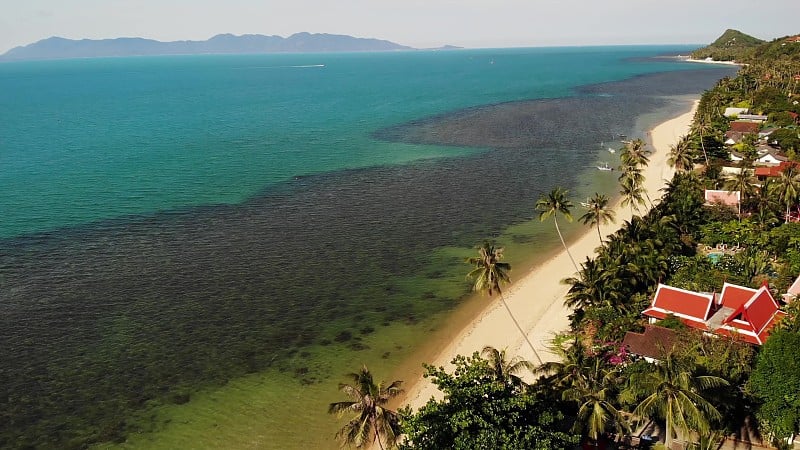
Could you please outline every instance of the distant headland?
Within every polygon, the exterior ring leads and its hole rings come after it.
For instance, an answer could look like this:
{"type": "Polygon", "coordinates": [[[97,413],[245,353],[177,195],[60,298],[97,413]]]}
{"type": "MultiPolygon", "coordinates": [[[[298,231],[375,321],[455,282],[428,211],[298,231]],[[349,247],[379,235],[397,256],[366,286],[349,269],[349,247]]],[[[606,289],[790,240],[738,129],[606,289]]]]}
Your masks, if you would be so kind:
{"type": "MultiPolygon", "coordinates": [[[[358,52],[414,50],[414,48],[389,41],[371,38],[360,38],[346,35],[300,32],[287,37],[250,34],[238,36],[231,34],[220,34],[204,41],[195,41],[187,40],[166,42],[141,38],[121,38],[96,40],[86,39],[76,40],[57,37],[52,37],[27,45],[14,48],[0,56],[0,61],[60,59],[75,58],[171,55],[188,54],[250,54],[285,53],[358,52]]],[[[440,49],[453,49],[460,48],[447,45],[440,49]]]]}

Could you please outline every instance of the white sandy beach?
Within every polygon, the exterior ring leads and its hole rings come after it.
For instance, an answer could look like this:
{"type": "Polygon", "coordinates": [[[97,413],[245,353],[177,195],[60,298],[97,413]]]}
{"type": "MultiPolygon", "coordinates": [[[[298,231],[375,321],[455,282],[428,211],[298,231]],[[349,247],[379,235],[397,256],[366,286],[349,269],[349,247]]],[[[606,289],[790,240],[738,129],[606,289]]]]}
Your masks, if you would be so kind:
{"type": "MultiPolygon", "coordinates": [[[[566,252],[562,252],[517,279],[504,292],[506,301],[541,356],[545,361],[556,359],[547,349],[548,345],[554,334],[567,330],[570,310],[562,304],[568,288],[559,281],[574,274],[574,268],[566,252]]],[[[430,363],[452,369],[451,360],[458,354],[469,355],[487,345],[500,349],[506,348],[509,356],[518,355],[536,364],[535,357],[516,329],[497,296],[486,300],[488,305],[470,324],[463,329],[446,345],[430,363]]],[[[696,101],[690,111],[656,126],[650,133],[651,162],[645,171],[645,187],[653,201],[661,196],[660,190],[673,175],[674,171],[667,164],[669,149],[681,136],[687,133],[697,105],[696,101]]],[[[399,405],[409,405],[416,410],[432,397],[441,397],[440,393],[430,381],[422,378],[422,368],[414,375],[414,379],[406,379],[406,393],[399,405]]],[[[599,244],[596,228],[587,228],[586,232],[569,246],[571,254],[579,264],[588,256],[593,256],[595,249],[599,244]]],[[[616,206],[616,223],[601,226],[601,232],[604,236],[613,233],[623,221],[631,218],[630,208],[621,207],[618,200],[616,206]]],[[[579,206],[573,210],[573,214],[580,215],[579,206]]]]}

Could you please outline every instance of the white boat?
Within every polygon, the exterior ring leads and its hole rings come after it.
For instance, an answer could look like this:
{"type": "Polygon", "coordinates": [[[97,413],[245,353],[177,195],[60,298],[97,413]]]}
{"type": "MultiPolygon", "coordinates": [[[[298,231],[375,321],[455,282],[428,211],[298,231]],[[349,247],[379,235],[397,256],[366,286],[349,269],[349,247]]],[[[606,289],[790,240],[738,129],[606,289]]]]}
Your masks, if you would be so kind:
{"type": "Polygon", "coordinates": [[[613,169],[605,162],[598,166],[597,165],[597,169],[603,171],[612,171],[613,169]]]}
{"type": "Polygon", "coordinates": [[[614,149],[609,147],[607,150],[608,150],[608,152],[613,154],[617,151],[614,149]]]}

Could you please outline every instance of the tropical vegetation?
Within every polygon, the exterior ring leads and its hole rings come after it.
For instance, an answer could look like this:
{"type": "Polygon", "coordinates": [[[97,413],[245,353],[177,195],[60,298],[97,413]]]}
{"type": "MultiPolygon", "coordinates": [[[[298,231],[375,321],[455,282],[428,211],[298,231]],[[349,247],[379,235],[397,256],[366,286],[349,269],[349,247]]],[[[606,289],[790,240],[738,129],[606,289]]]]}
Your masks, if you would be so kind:
{"type": "MultiPolygon", "coordinates": [[[[658,324],[673,330],[675,341],[655,363],[629,353],[622,343],[627,332],[642,332],[646,324],[641,315],[660,282],[689,290],[715,292],[725,281],[757,289],[766,282],[777,299],[800,273],[800,223],[791,219],[800,202],[800,156],[797,151],[800,104],[800,43],[783,38],[764,44],[729,31],[714,45],[712,57],[746,62],[735,78],[724,78],[701,97],[691,129],[671,148],[668,162],[677,172],[666,185],[658,202],[650,201],[643,187],[643,170],[650,158],[644,142],[634,138],[621,150],[619,186],[622,205],[631,208],[632,218],[621,223],[619,230],[603,238],[599,227],[615,219],[608,208],[609,199],[600,193],[587,200],[579,221],[596,229],[601,243],[595,256],[575,265],[576,272],[562,281],[568,288],[565,303],[572,311],[569,330],[552,342],[557,361],[533,364],[488,346],[480,353],[454,358],[452,370],[426,365],[426,374],[445,396],[416,410],[402,409],[402,448],[573,448],[577,442],[626,441],[626,437],[655,425],[668,448],[678,441],[685,448],[717,448],[723,439],[759,436],[781,448],[800,430],[800,301],[783,306],[787,314],[763,346],[756,347],[734,338],[712,337],[688,328],[673,315],[658,324]],[[748,157],[733,166],[724,139],[732,118],[723,114],[726,107],[743,106],[769,117],[765,126],[780,132],[772,143],[790,159],[775,177],[756,177],[753,166],[757,138],[747,138],[736,148],[748,157]],[[739,209],[705,202],[704,189],[739,191],[742,195],[739,209]],[[710,260],[705,249],[726,244],[735,248],[710,260]]],[[[502,296],[500,285],[508,281],[509,265],[500,262],[503,250],[486,242],[470,262],[475,289],[502,296]]],[[[573,205],[566,190],[556,187],[535,202],[540,220],[553,218],[557,234],[568,252],[558,222],[559,215],[571,221],[573,205]]]]}

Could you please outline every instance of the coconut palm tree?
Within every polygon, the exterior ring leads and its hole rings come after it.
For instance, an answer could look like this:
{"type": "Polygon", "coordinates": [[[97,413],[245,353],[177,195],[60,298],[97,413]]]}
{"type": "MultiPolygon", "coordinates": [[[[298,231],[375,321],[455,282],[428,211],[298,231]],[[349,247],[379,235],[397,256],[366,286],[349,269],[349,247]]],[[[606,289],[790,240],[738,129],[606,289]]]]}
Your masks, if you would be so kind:
{"type": "Polygon", "coordinates": [[[629,431],[629,425],[622,412],[615,405],[617,394],[617,387],[621,380],[618,371],[614,368],[608,368],[600,358],[593,358],[593,363],[589,368],[589,373],[583,379],[583,383],[577,383],[563,391],[561,399],[575,402],[579,405],[576,420],[573,426],[573,432],[579,432],[592,439],[597,440],[609,427],[613,427],[617,433],[621,434],[629,431]]]}
{"type": "Polygon", "coordinates": [[[575,337],[572,343],[566,347],[562,345],[554,345],[552,350],[561,357],[559,361],[545,363],[536,369],[536,373],[543,376],[543,383],[560,392],[563,400],[572,401],[578,404],[578,414],[573,427],[573,432],[579,432],[592,439],[597,439],[611,426],[621,433],[630,429],[621,411],[617,409],[614,403],[617,395],[617,388],[621,382],[619,373],[614,367],[610,368],[600,356],[590,354],[579,338],[575,337]]]}
{"type": "Polygon", "coordinates": [[[695,133],[699,134],[701,147],[703,152],[706,168],[710,165],[704,143],[705,136],[713,132],[713,125],[710,114],[702,114],[698,108],[698,113],[694,121],[693,128],[695,133]]]}
{"type": "Polygon", "coordinates": [[[601,245],[603,244],[602,236],[600,232],[600,224],[613,223],[615,222],[615,211],[608,207],[609,199],[606,195],[596,193],[592,198],[588,200],[587,212],[578,219],[585,225],[596,226],[601,245]]]}
{"type": "Polygon", "coordinates": [[[691,147],[689,136],[682,136],[675,145],[670,147],[670,154],[667,161],[670,166],[675,168],[677,172],[689,171],[693,166],[694,156],[694,152],[691,147]]]}
{"type": "Polygon", "coordinates": [[[525,371],[532,372],[536,369],[532,363],[519,357],[515,357],[507,361],[505,350],[498,350],[491,346],[487,346],[482,349],[481,356],[488,361],[497,380],[509,385],[516,387],[521,387],[527,385],[519,375],[525,371]]]}
{"type": "Polygon", "coordinates": [[[619,168],[622,173],[620,175],[618,179],[620,185],[627,184],[637,188],[638,191],[647,198],[647,202],[650,203],[650,207],[653,208],[653,200],[650,199],[650,196],[644,188],[644,175],[642,175],[642,169],[632,163],[629,161],[623,163],[619,168]]]}
{"type": "Polygon", "coordinates": [[[625,146],[620,153],[620,157],[623,165],[631,165],[638,168],[646,167],[649,163],[649,157],[650,151],[646,149],[646,143],[641,139],[634,139],[634,140],[627,142],[625,146]]]}
{"type": "Polygon", "coordinates": [[[726,380],[713,376],[695,376],[689,368],[672,355],[668,355],[663,362],[651,365],[652,370],[631,374],[626,390],[622,394],[622,400],[642,399],[634,409],[633,414],[640,419],[645,418],[666,420],[665,443],[666,448],[672,448],[671,444],[677,430],[686,433],[697,431],[702,435],[710,432],[710,422],[721,417],[719,411],[701,394],[708,389],[728,385],[726,380]]]}
{"type": "Polygon", "coordinates": [[[646,204],[643,195],[643,190],[641,185],[637,184],[633,178],[624,178],[621,183],[621,187],[620,194],[622,195],[621,206],[630,206],[632,215],[634,214],[634,209],[637,213],[640,211],[639,206],[645,206],[646,204]]]}
{"type": "Polygon", "coordinates": [[[773,189],[774,195],[777,195],[782,204],[786,207],[785,214],[786,219],[788,219],[791,207],[797,202],[800,191],[800,176],[797,172],[794,165],[789,165],[781,174],[774,184],[773,189]]]}
{"type": "Polygon", "coordinates": [[[540,365],[542,361],[527,335],[513,314],[502,294],[501,284],[510,282],[508,273],[511,269],[510,264],[499,261],[503,258],[503,248],[497,248],[492,244],[485,241],[479,249],[479,256],[469,258],[465,261],[475,267],[466,277],[475,280],[473,290],[477,292],[486,292],[490,297],[496,292],[499,296],[501,301],[518,330],[528,344],[540,365]]]}
{"type": "Polygon", "coordinates": [[[587,257],[576,277],[571,277],[563,280],[562,283],[571,286],[566,296],[564,304],[572,309],[583,309],[594,306],[608,306],[614,304],[617,299],[617,286],[619,281],[615,276],[615,272],[606,268],[598,259],[592,259],[587,257]]]}
{"type": "Polygon", "coordinates": [[[403,392],[400,387],[401,381],[395,381],[387,386],[382,382],[376,385],[370,372],[364,365],[359,372],[346,375],[352,380],[352,384],[340,383],[339,390],[349,397],[348,401],[330,403],[328,412],[340,417],[346,413],[356,413],[355,417],[344,426],[336,435],[343,445],[353,445],[357,448],[377,441],[382,450],[385,442],[390,448],[394,446],[400,434],[399,417],[397,413],[385,407],[389,400],[403,392]]]}
{"type": "Polygon", "coordinates": [[[563,246],[576,271],[579,271],[579,268],[566,245],[558,225],[557,216],[559,213],[563,215],[567,221],[572,222],[572,217],[570,211],[573,205],[567,198],[568,191],[561,188],[557,187],[548,194],[540,197],[536,204],[536,208],[539,212],[539,218],[541,222],[552,216],[553,218],[556,230],[563,246]]]}
{"type": "Polygon", "coordinates": [[[723,184],[724,188],[730,192],[740,192],[739,212],[738,212],[741,220],[741,206],[754,191],[754,186],[751,184],[752,178],[748,169],[741,166],[739,171],[729,176],[723,184]]]}

